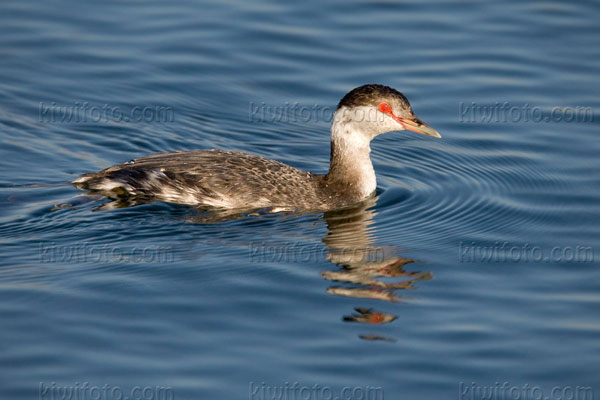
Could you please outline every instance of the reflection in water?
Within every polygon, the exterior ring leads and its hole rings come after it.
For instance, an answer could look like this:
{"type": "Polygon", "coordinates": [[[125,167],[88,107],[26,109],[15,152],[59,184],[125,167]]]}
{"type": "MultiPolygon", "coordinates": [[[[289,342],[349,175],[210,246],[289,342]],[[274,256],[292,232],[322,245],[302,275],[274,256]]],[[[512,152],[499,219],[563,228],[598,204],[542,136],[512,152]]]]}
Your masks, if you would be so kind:
{"type": "MultiPolygon", "coordinates": [[[[327,259],[342,268],[334,271],[323,271],[321,276],[329,280],[341,283],[328,288],[327,292],[332,294],[360,298],[367,298],[395,302],[400,299],[395,292],[399,290],[413,289],[415,282],[431,279],[432,275],[426,272],[406,272],[403,266],[416,261],[412,259],[397,257],[395,247],[377,246],[374,241],[373,228],[373,218],[376,213],[372,208],[376,202],[376,198],[372,198],[355,207],[336,211],[326,212],[324,217],[328,227],[328,232],[323,241],[327,246],[328,250],[327,259]],[[387,282],[381,278],[395,278],[395,282],[387,282]]],[[[389,323],[396,319],[395,315],[388,314],[365,308],[355,308],[356,313],[344,317],[343,321],[373,324],[389,323]]],[[[360,335],[361,339],[370,340],[391,340],[378,335],[360,335]]]]}
{"type": "Polygon", "coordinates": [[[342,319],[347,322],[357,322],[375,324],[382,324],[390,322],[398,318],[394,315],[381,312],[375,312],[371,309],[355,308],[356,313],[349,316],[346,316],[342,319]]]}
{"type": "MultiPolygon", "coordinates": [[[[398,257],[396,246],[377,246],[373,233],[375,212],[373,208],[378,198],[372,197],[353,207],[324,213],[324,217],[329,231],[322,240],[326,247],[326,259],[331,263],[337,265],[339,269],[320,272],[322,277],[335,283],[327,289],[327,293],[349,297],[382,300],[395,303],[400,300],[397,292],[401,290],[414,289],[416,282],[433,278],[430,272],[409,272],[404,269],[406,264],[415,263],[413,259],[398,257]]],[[[383,324],[393,322],[398,316],[358,306],[353,313],[343,317],[343,321],[370,324],[383,324]]],[[[236,211],[223,211],[203,213],[187,220],[190,222],[210,223],[276,212],[271,209],[242,212],[236,211]]],[[[294,252],[284,246],[275,245],[266,247],[264,243],[251,251],[251,258],[253,254],[261,261],[298,261],[294,252]]],[[[378,335],[367,334],[359,336],[366,340],[394,340],[378,335]]]]}
{"type": "Polygon", "coordinates": [[[364,340],[373,341],[379,341],[396,342],[396,339],[383,336],[374,334],[362,334],[358,337],[364,340]]]}
{"type": "MultiPolygon", "coordinates": [[[[326,259],[341,268],[321,272],[322,277],[335,283],[327,289],[327,293],[350,297],[382,300],[395,303],[400,300],[396,292],[400,290],[414,289],[414,284],[419,281],[432,279],[431,272],[408,272],[403,269],[406,264],[415,263],[413,259],[398,257],[396,246],[378,246],[373,235],[373,219],[376,213],[373,209],[378,197],[372,197],[353,207],[324,213],[324,217],[329,231],[322,240],[326,246],[326,259]]],[[[282,210],[269,208],[258,210],[214,210],[198,209],[199,214],[185,220],[188,222],[197,223],[216,223],[243,218],[280,212],[282,210]]],[[[354,313],[343,317],[343,321],[370,324],[385,324],[396,320],[397,316],[368,308],[356,307],[354,313]]],[[[144,203],[143,199],[137,199],[136,202],[114,201],[101,205],[94,211],[128,207],[144,203]]],[[[367,334],[358,336],[366,340],[394,340],[379,335],[367,334]]],[[[267,254],[262,252],[263,260],[267,254]]],[[[90,200],[97,200],[93,196],[90,200]]]]}

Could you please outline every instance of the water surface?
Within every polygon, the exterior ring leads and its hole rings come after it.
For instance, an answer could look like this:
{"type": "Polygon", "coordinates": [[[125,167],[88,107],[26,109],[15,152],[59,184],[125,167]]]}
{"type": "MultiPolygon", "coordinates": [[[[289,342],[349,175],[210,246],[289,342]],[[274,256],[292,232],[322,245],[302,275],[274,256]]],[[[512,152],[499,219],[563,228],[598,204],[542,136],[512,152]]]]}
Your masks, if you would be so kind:
{"type": "MultiPolygon", "coordinates": [[[[129,393],[134,387],[171,388],[175,399],[212,399],[269,398],[263,388],[320,385],[339,395],[344,387],[380,388],[388,399],[425,399],[478,398],[473,389],[499,385],[539,387],[549,399],[553,388],[589,387],[600,397],[600,294],[599,248],[600,196],[598,124],[600,8],[597,2],[349,1],[285,3],[266,0],[244,1],[61,2],[5,1],[0,6],[0,237],[3,257],[0,263],[0,397],[7,399],[58,398],[58,388],[111,385],[129,393]],[[205,214],[186,206],[156,203],[109,211],[94,211],[104,201],[87,199],[67,182],[82,174],[154,152],[208,148],[235,149],[255,153],[320,173],[327,170],[329,151],[327,114],[352,87],[373,82],[390,85],[407,94],[418,116],[443,134],[441,141],[405,132],[381,136],[372,143],[372,157],[378,177],[378,197],[354,209],[316,215],[266,214],[207,224],[205,214]],[[592,110],[596,118],[546,121],[526,117],[526,108],[550,117],[555,106],[592,110]],[[317,110],[283,117],[273,107],[317,110]],[[485,116],[481,105],[506,114],[485,116]],[[148,109],[150,118],[139,118],[135,108],[148,109]]],[[[160,398],[156,390],[145,398],[160,398]]]]}

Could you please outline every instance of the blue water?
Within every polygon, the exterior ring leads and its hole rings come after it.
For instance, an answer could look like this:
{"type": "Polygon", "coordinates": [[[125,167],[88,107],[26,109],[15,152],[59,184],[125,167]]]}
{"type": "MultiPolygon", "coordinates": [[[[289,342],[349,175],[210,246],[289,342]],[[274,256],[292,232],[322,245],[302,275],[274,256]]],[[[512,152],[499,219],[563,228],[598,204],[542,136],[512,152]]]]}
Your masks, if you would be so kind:
{"type": "MultiPolygon", "coordinates": [[[[387,399],[438,399],[479,398],[483,387],[515,386],[521,398],[568,398],[580,386],[600,397],[600,145],[598,140],[600,116],[600,4],[592,1],[475,2],[471,1],[306,1],[295,4],[265,0],[240,2],[180,1],[17,1],[0,2],[0,346],[0,399],[68,398],[63,390],[110,385],[130,398],[221,399],[268,399],[267,387],[328,387],[310,398],[361,399],[371,386],[387,399]],[[406,132],[383,135],[372,143],[372,156],[378,178],[378,197],[362,207],[337,213],[307,215],[262,213],[220,222],[188,206],[156,203],[108,211],[94,211],[106,201],[86,197],[67,182],[82,174],[154,152],[208,148],[237,149],[281,160],[303,169],[326,172],[329,152],[327,112],[353,87],[373,82],[391,85],[406,94],[418,116],[443,134],[440,140],[406,132]],[[267,107],[295,107],[324,112],[280,118],[267,107]],[[571,107],[550,122],[518,115],[527,107],[547,118],[555,107],[571,107]],[[149,118],[128,119],[112,113],[132,114],[134,108],[149,108],[149,118]],[[481,105],[509,115],[490,118],[480,115],[481,105]],[[88,110],[66,119],[60,107],[81,110],[88,110]],[[165,119],[151,113],[157,109],[170,111],[165,119]],[[527,397],[524,386],[539,388],[527,397]]],[[[102,399],[119,398],[102,391],[102,399]]]]}

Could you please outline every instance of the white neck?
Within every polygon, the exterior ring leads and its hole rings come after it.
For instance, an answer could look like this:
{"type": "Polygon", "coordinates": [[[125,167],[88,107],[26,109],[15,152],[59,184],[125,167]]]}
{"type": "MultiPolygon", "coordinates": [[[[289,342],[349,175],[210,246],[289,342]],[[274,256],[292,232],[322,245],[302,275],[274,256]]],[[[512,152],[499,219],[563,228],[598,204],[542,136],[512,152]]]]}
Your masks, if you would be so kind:
{"type": "Polygon", "coordinates": [[[361,124],[353,119],[344,109],[340,109],[335,113],[331,129],[331,158],[328,179],[348,186],[348,190],[362,198],[366,197],[372,193],[376,188],[376,177],[370,157],[370,147],[371,135],[365,132],[360,129],[361,124]]]}

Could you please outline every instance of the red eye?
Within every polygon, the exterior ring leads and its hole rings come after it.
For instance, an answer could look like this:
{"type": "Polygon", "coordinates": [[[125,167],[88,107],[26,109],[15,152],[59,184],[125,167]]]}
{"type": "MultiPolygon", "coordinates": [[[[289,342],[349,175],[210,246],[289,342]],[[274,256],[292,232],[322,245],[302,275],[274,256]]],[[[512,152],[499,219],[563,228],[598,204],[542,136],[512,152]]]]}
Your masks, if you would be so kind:
{"type": "Polygon", "coordinates": [[[384,113],[390,113],[391,111],[391,107],[386,103],[381,103],[378,108],[380,109],[378,110],[384,113]]]}

